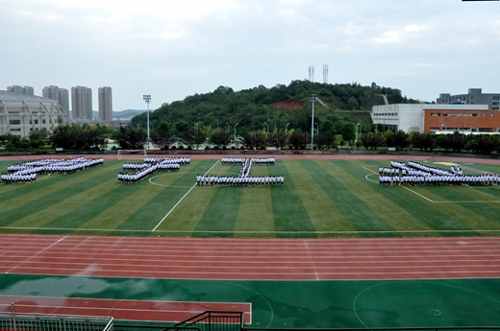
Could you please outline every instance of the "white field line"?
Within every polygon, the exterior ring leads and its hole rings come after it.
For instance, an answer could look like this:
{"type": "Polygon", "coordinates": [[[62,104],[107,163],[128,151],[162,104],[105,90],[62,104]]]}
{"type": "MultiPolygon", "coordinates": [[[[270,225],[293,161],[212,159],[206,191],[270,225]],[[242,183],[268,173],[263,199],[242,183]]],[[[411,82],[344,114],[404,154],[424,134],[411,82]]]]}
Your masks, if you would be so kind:
{"type": "Polygon", "coordinates": [[[67,236],[63,236],[37,252],[24,260],[21,261],[12,267],[8,269],[5,273],[9,273],[15,270],[17,268],[22,266],[20,265],[27,263],[37,257],[41,255],[61,242],[65,239],[67,238],[67,236]]]}
{"type": "MultiPolygon", "coordinates": [[[[330,231],[251,231],[240,230],[238,231],[226,230],[205,230],[201,231],[179,230],[158,230],[154,233],[159,233],[170,234],[174,233],[185,234],[193,234],[216,233],[224,234],[228,233],[239,234],[318,234],[368,234],[373,233],[386,234],[409,233],[421,234],[442,233],[480,232],[487,233],[500,233],[500,228],[498,229],[456,229],[442,230],[438,229],[432,230],[366,230],[352,231],[348,230],[330,231]]],[[[22,227],[0,226],[0,229],[9,230],[19,230],[60,231],[88,232],[131,233],[149,233],[153,232],[150,230],[136,229],[118,229],[96,228],[79,228],[75,231],[75,229],[70,227],[22,227]]],[[[454,202],[440,202],[443,203],[456,203],[454,202]]]]}
{"type": "MultiPolygon", "coordinates": [[[[413,193],[427,201],[431,203],[435,203],[435,201],[409,188],[405,186],[403,186],[401,187],[413,193]]],[[[451,203],[453,203],[452,201],[451,203]]]]}
{"type": "MultiPolygon", "coordinates": [[[[423,199],[431,203],[435,203],[435,201],[409,188],[405,186],[400,186],[403,188],[409,191],[423,199]]],[[[373,174],[378,175],[376,172],[369,168],[365,166],[361,167],[373,174]]]]}
{"type": "MultiPolygon", "coordinates": [[[[156,232],[157,230],[181,202],[195,189],[197,185],[196,181],[191,187],[174,205],[165,215],[156,225],[151,231],[152,232],[156,232]]],[[[214,167],[218,162],[219,161],[215,161],[212,165],[202,176],[206,176],[214,167]]]]}
{"type": "Polygon", "coordinates": [[[173,189],[180,188],[186,189],[190,188],[190,186],[174,185],[169,185],[158,183],[154,181],[152,181],[156,178],[160,177],[162,175],[158,175],[151,178],[149,178],[148,182],[153,185],[166,188],[175,188],[173,189]]]}

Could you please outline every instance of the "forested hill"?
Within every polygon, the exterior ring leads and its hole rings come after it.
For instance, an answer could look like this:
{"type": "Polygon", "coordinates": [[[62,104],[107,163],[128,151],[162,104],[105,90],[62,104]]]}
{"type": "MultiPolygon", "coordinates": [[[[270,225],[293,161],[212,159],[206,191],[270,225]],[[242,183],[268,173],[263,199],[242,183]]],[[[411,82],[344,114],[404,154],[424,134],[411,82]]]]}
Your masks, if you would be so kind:
{"type": "MultiPolygon", "coordinates": [[[[325,84],[306,81],[293,81],[288,86],[280,85],[270,88],[260,86],[235,92],[232,88],[222,86],[209,93],[195,95],[187,97],[183,100],[165,104],[151,114],[153,134],[162,140],[168,140],[174,138],[180,138],[191,141],[194,135],[203,132],[202,136],[209,136],[213,130],[219,128],[233,134],[244,135],[250,131],[264,130],[269,133],[274,131],[285,130],[307,131],[310,121],[309,115],[310,109],[309,99],[313,94],[319,97],[328,104],[328,108],[317,106],[319,128],[326,125],[329,131],[333,125],[338,127],[350,122],[361,122],[369,120],[367,114],[357,119],[357,115],[351,116],[348,111],[370,110],[373,105],[383,104],[382,94],[386,94],[390,103],[411,102],[417,102],[401,95],[401,90],[378,86],[374,83],[370,86],[364,86],[357,84],[325,84]]],[[[145,114],[141,114],[132,120],[132,126],[145,128],[145,114]]]]}

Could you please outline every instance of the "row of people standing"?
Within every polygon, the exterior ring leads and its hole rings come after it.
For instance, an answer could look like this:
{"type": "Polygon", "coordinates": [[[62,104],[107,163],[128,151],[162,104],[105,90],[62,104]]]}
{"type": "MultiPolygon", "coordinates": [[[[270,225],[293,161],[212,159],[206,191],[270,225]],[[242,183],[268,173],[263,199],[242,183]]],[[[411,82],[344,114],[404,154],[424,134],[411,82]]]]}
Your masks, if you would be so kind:
{"type": "Polygon", "coordinates": [[[260,185],[271,185],[284,184],[284,176],[250,176],[246,177],[228,176],[196,176],[196,182],[198,186],[212,186],[216,185],[237,186],[260,185]]]}
{"type": "Polygon", "coordinates": [[[431,175],[429,176],[379,176],[379,183],[383,185],[458,185],[481,186],[485,186],[500,185],[500,175],[485,175],[469,176],[465,175],[457,176],[443,176],[431,175]]]}

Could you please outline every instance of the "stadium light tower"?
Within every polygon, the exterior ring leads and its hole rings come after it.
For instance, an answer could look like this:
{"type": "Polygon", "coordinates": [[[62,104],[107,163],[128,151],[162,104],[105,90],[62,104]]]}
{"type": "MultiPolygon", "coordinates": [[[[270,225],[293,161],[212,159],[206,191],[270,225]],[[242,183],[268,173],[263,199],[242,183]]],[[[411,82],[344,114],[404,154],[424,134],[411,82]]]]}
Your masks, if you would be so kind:
{"type": "Polygon", "coordinates": [[[145,150],[147,151],[149,149],[150,145],[150,109],[151,95],[149,94],[143,94],[143,99],[146,104],[147,116],[147,135],[146,146],[145,150]]]}

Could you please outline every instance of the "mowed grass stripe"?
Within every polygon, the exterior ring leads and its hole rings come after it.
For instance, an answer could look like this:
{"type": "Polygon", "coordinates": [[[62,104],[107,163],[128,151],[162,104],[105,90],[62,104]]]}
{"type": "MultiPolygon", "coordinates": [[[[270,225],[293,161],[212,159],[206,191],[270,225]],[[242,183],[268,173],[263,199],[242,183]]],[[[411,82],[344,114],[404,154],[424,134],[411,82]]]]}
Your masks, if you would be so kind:
{"type": "Polygon", "coordinates": [[[316,237],[315,228],[306,210],[299,194],[296,192],[297,188],[294,176],[292,176],[287,167],[288,163],[285,164],[283,161],[278,161],[274,167],[270,168],[271,175],[276,176],[285,176],[285,184],[271,187],[271,193],[275,231],[293,231],[298,233],[277,233],[276,236],[279,237],[301,236],[316,237]],[[303,234],[300,232],[308,232],[303,234]]]}
{"type": "Polygon", "coordinates": [[[109,224],[103,218],[92,224],[87,223],[92,219],[95,219],[97,215],[101,214],[105,210],[109,208],[114,208],[117,203],[140,189],[141,185],[124,185],[118,182],[115,176],[98,187],[95,194],[90,194],[83,198],[82,201],[78,207],[68,210],[63,214],[53,220],[44,226],[51,227],[70,227],[76,230],[80,227],[99,228],[108,228],[109,224]]]}
{"type": "MultiPolygon", "coordinates": [[[[240,203],[240,188],[228,186],[215,186],[207,188],[215,191],[211,198],[209,203],[204,211],[202,216],[194,227],[194,236],[210,236],[210,234],[202,233],[202,231],[233,231],[237,220],[240,203]]],[[[209,174],[217,173],[219,175],[229,175],[234,174],[234,167],[232,166],[221,165],[209,174]]],[[[230,233],[220,233],[216,236],[223,236],[227,237],[233,235],[230,233]]]]}
{"type": "MultiPolygon", "coordinates": [[[[439,230],[460,230],[462,229],[474,232],[475,228],[468,224],[469,219],[463,220],[463,210],[459,210],[451,204],[434,204],[427,201],[402,187],[391,187],[379,186],[381,192],[387,196],[414,215],[420,222],[424,222],[428,226],[436,230],[436,235],[440,235],[445,236],[450,234],[443,232],[439,232],[439,230]]],[[[387,165],[387,162],[370,161],[366,161],[367,168],[374,170],[381,166],[387,165]]],[[[431,196],[431,192],[427,191],[423,192],[420,187],[409,187],[416,192],[431,196]]],[[[430,187],[430,190],[434,188],[438,189],[441,187],[430,187]]],[[[439,196],[433,196],[431,197],[439,199],[439,196]]],[[[442,188],[447,189],[451,188],[447,186],[442,188]]],[[[466,216],[470,218],[471,214],[466,216]]]]}
{"type": "MultiPolygon", "coordinates": [[[[106,202],[109,192],[113,189],[116,179],[113,173],[107,179],[99,182],[95,185],[86,189],[81,189],[78,193],[71,196],[54,204],[48,209],[43,209],[38,212],[19,219],[15,222],[15,226],[27,226],[31,227],[35,226],[46,227],[69,227],[74,228],[80,215],[86,213],[95,211],[96,196],[101,201],[106,202]],[[87,204],[92,200],[92,205],[87,204]]],[[[114,165],[115,171],[118,171],[118,166],[114,165]]]]}
{"type": "Polygon", "coordinates": [[[314,180],[328,195],[342,215],[358,230],[393,230],[393,227],[387,223],[371,210],[367,204],[353,190],[355,188],[346,183],[344,178],[340,174],[335,172],[335,168],[329,162],[321,161],[308,161],[303,164],[309,172],[314,180]]]}
{"type": "Polygon", "coordinates": [[[445,204],[441,203],[436,204],[437,208],[446,211],[454,221],[455,227],[471,229],[485,228],[490,229],[500,229],[500,204],[486,203],[486,201],[494,201],[493,197],[479,194],[477,191],[465,186],[439,186],[435,187],[424,187],[418,190],[429,195],[432,190],[432,197],[437,201],[449,201],[445,204]],[[481,201],[481,203],[474,203],[474,201],[481,201]],[[469,201],[473,203],[467,203],[462,201],[469,201]]]}
{"type": "MultiPolygon", "coordinates": [[[[42,195],[46,195],[58,190],[66,186],[71,185],[81,179],[82,170],[74,174],[68,175],[38,175],[36,181],[29,183],[21,183],[6,185],[7,184],[2,184],[6,189],[0,193],[0,209],[5,210],[9,208],[17,208],[20,204],[39,199],[42,195]]],[[[96,168],[93,168],[85,171],[95,171],[96,168]]],[[[106,165],[98,167],[104,167],[106,165]]]]}
{"type": "MultiPolygon", "coordinates": [[[[258,186],[248,185],[250,186],[240,187],[240,202],[238,215],[234,230],[237,231],[259,231],[273,228],[273,216],[271,190],[270,186],[258,186]]],[[[254,165],[251,174],[253,176],[269,176],[269,166],[263,165],[254,165]]],[[[255,234],[242,235],[247,236],[254,237],[255,234]]]]}
{"type": "Polygon", "coordinates": [[[0,161],[0,173],[7,173],[7,169],[9,165],[16,163],[12,161],[0,161]]]}
{"type": "MultiPolygon", "coordinates": [[[[186,199],[180,204],[160,227],[157,231],[171,231],[175,230],[180,231],[192,231],[201,219],[205,211],[208,207],[217,190],[213,187],[196,187],[186,199]]],[[[213,167],[208,175],[210,175],[222,171],[227,168],[219,163],[213,167]]]]}
{"type": "MultiPolygon", "coordinates": [[[[49,209],[56,204],[93,187],[115,175],[116,171],[116,166],[101,166],[76,173],[76,174],[62,176],[66,180],[58,185],[52,186],[49,192],[34,200],[31,199],[24,203],[16,204],[14,208],[2,212],[2,218],[0,221],[0,225],[10,225],[15,226],[16,222],[21,219],[28,216],[39,212],[45,209],[49,209]]],[[[34,192],[39,194],[39,191],[34,192]]]]}
{"type": "MultiPolygon", "coordinates": [[[[13,191],[18,189],[22,187],[22,183],[21,185],[13,185],[5,184],[0,182],[0,199],[4,198],[9,192],[9,194],[13,191]]],[[[10,165],[16,163],[12,161],[0,161],[0,174],[4,174],[8,173],[7,169],[10,165]]]]}
{"type": "MultiPolygon", "coordinates": [[[[180,171],[161,175],[166,182],[166,187],[160,187],[160,191],[152,196],[127,218],[116,227],[119,229],[152,229],[159,221],[189,189],[195,182],[196,175],[204,173],[213,163],[213,161],[197,161],[189,165],[182,167],[180,171]],[[173,187],[168,187],[170,185],[173,187]]],[[[148,183],[150,185],[144,188],[149,191],[153,185],[148,183]]]]}
{"type": "Polygon", "coordinates": [[[365,179],[366,171],[357,163],[350,161],[333,161],[328,163],[329,167],[332,167],[333,173],[342,179],[343,183],[353,191],[364,203],[370,210],[374,214],[395,230],[426,230],[433,229],[419,219],[418,214],[411,213],[406,207],[400,205],[395,201],[385,195],[383,191],[384,187],[381,187],[377,184],[372,184],[365,179]]]}
{"type": "Polygon", "coordinates": [[[317,231],[331,231],[332,229],[339,230],[351,231],[355,230],[353,224],[340,212],[330,196],[331,191],[326,191],[319,186],[315,184],[310,172],[305,166],[305,161],[296,161],[286,163],[291,176],[293,176],[295,184],[295,191],[299,196],[314,226],[317,231]]]}

